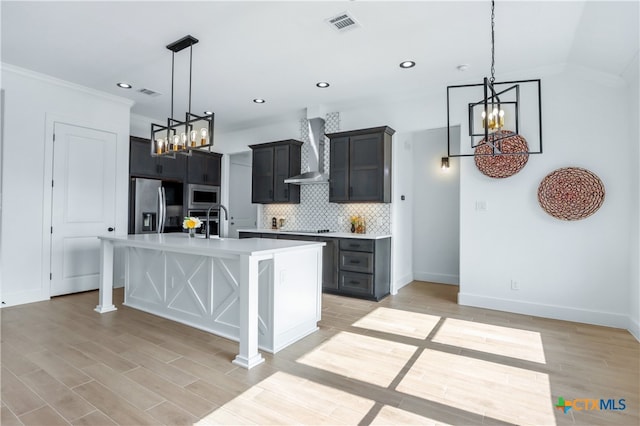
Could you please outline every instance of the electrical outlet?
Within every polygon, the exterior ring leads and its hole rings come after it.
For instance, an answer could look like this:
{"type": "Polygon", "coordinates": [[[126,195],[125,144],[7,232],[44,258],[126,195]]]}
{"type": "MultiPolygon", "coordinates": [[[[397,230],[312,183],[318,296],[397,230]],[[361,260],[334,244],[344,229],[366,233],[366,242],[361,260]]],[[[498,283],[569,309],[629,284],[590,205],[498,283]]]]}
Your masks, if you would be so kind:
{"type": "Polygon", "coordinates": [[[511,280],[511,290],[518,290],[520,289],[519,284],[517,281],[513,280],[511,280]]]}

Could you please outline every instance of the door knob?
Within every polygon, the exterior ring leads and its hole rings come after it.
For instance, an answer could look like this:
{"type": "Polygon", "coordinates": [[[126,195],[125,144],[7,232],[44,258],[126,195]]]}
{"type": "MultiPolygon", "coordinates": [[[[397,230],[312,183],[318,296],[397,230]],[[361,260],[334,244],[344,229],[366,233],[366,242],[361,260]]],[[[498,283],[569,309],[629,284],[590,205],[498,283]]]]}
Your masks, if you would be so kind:
{"type": "Polygon", "coordinates": [[[108,232],[113,232],[115,229],[113,227],[109,227],[108,230],[108,232]]]}

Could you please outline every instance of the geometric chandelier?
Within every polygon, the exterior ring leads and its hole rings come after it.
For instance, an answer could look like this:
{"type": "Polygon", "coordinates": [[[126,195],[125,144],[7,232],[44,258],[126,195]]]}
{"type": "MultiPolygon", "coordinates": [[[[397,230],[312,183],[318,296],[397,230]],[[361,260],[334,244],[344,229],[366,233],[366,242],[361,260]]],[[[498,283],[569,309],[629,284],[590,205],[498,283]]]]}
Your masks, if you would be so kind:
{"type": "Polygon", "coordinates": [[[192,47],[199,41],[190,35],[188,35],[166,46],[172,52],[171,83],[171,113],[165,125],[151,123],[151,156],[167,156],[175,159],[175,154],[191,155],[191,150],[205,148],[213,146],[213,135],[214,113],[201,116],[191,113],[192,69],[192,47]],[[175,53],[181,51],[189,46],[189,81],[188,106],[183,122],[174,118],[174,97],[175,53]]]}
{"type": "Polygon", "coordinates": [[[498,82],[495,81],[495,1],[491,1],[491,78],[485,77],[482,83],[474,84],[453,85],[447,87],[447,157],[510,156],[514,155],[523,156],[542,153],[542,119],[540,79],[498,82]],[[465,149],[460,143],[460,149],[452,153],[453,126],[459,123],[461,127],[461,135],[467,134],[470,139],[470,147],[465,149]],[[538,150],[530,150],[523,134],[523,129],[534,144],[538,150]]]}

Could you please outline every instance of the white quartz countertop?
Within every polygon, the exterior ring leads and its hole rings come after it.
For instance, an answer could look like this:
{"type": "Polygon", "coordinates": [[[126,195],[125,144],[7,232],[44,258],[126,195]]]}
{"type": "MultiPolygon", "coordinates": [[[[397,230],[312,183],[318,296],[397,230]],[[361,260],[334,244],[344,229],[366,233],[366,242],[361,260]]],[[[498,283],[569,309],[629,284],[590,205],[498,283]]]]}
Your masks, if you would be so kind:
{"type": "Polygon", "coordinates": [[[122,236],[100,236],[99,239],[110,241],[115,245],[144,248],[209,256],[224,255],[265,255],[298,250],[302,248],[321,247],[326,244],[322,242],[315,242],[269,239],[250,239],[216,238],[206,239],[202,237],[190,238],[186,233],[168,233],[166,234],[141,234],[122,236]]]}
{"type": "Polygon", "coordinates": [[[290,231],[285,229],[281,230],[263,229],[240,229],[239,232],[246,232],[276,234],[283,238],[287,235],[305,235],[325,237],[338,238],[370,239],[377,239],[390,238],[392,234],[385,234],[371,233],[363,234],[351,233],[335,232],[323,233],[299,231],[294,230],[290,231]]]}

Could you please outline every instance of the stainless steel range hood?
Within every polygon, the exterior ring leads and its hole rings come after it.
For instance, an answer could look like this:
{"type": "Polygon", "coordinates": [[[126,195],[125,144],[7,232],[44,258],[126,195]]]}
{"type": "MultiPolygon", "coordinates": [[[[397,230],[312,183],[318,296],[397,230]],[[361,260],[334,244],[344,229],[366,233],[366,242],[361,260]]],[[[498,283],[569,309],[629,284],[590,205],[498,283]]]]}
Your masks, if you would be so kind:
{"type": "Polygon", "coordinates": [[[283,183],[296,184],[315,184],[328,183],[328,176],[324,172],[324,148],[325,144],[324,127],[325,121],[321,118],[308,118],[309,136],[309,143],[310,149],[308,161],[308,170],[302,174],[285,179],[283,183]]]}

